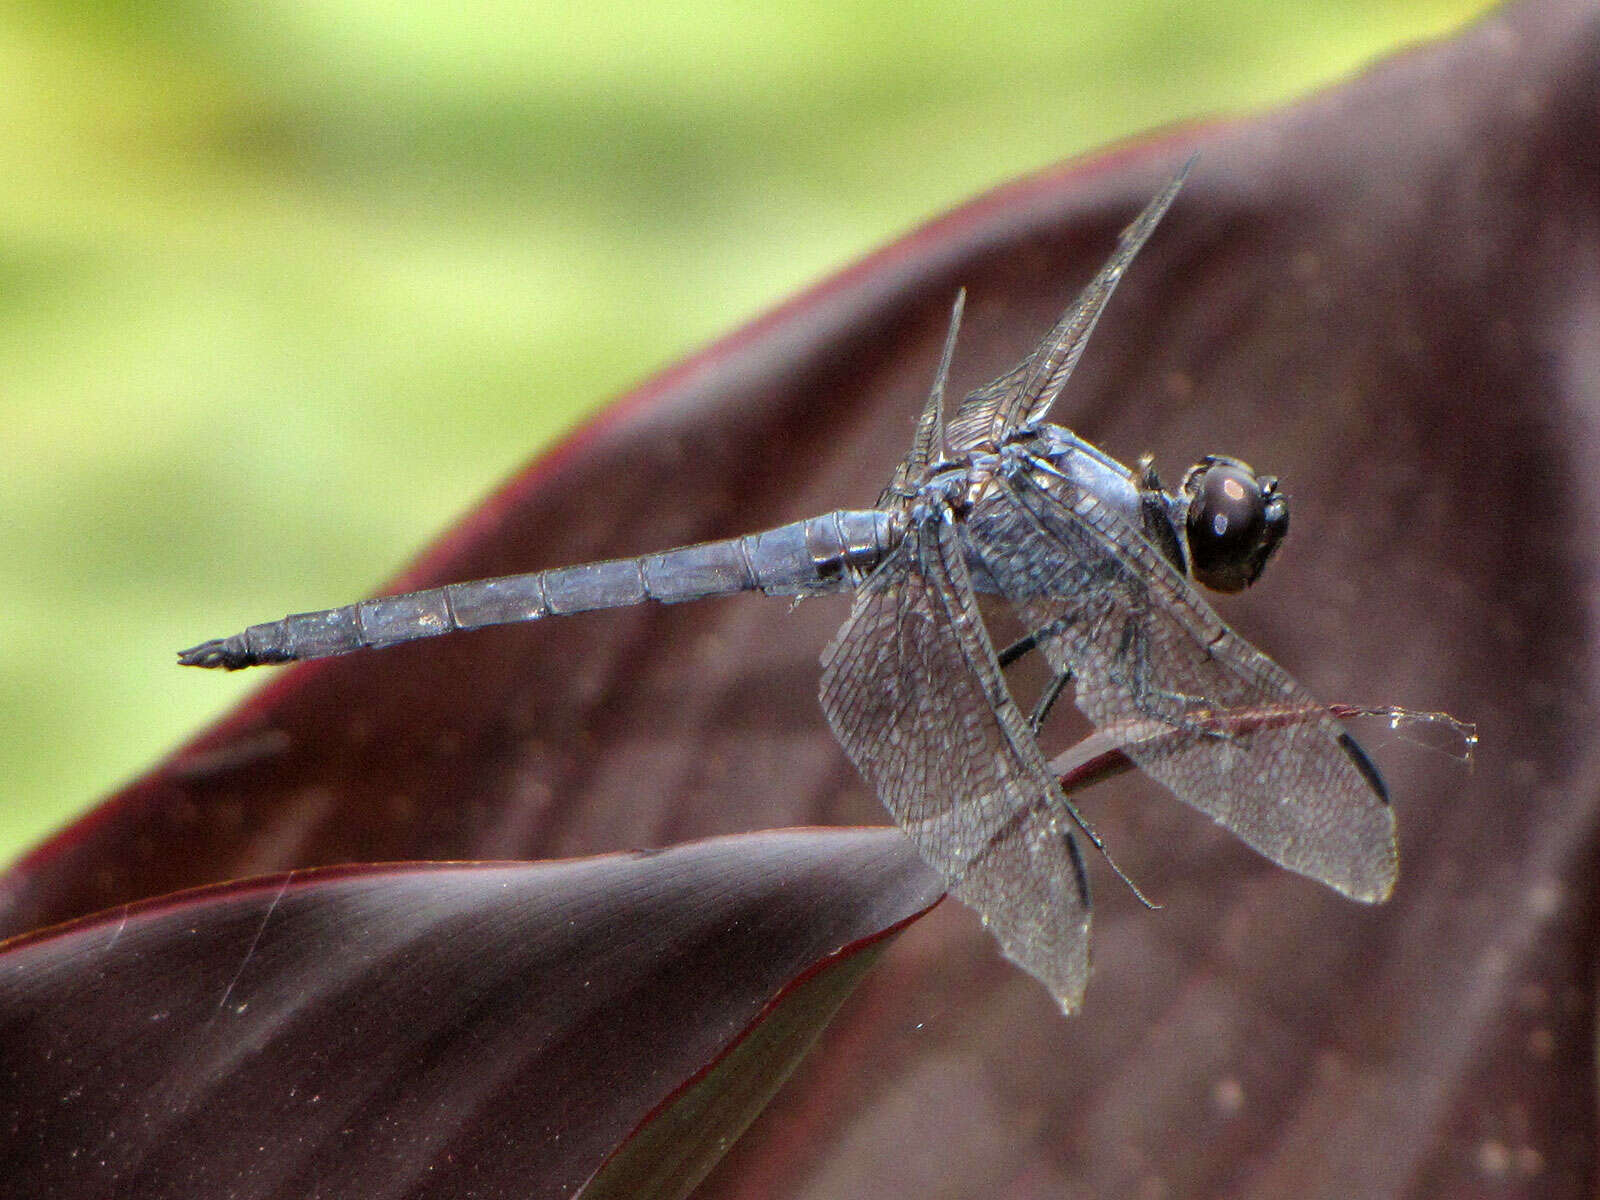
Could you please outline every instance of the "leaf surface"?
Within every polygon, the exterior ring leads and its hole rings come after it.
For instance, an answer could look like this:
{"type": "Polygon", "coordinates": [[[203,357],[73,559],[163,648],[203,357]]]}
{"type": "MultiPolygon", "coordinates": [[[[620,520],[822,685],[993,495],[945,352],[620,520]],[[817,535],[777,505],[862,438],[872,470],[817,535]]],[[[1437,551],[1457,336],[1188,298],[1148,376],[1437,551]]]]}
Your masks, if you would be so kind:
{"type": "Polygon", "coordinates": [[[537,864],[418,864],[324,869],[223,885],[117,910],[9,943],[0,953],[0,1154],[6,1195],[58,1197],[569,1196],[625,1142],[634,1177],[655,1182],[632,1195],[682,1195],[756,1114],[889,935],[935,902],[942,889],[894,830],[791,831],[717,839],[662,851],[537,864]],[[692,1130],[669,1120],[690,1089],[698,1118],[692,1130]]]}

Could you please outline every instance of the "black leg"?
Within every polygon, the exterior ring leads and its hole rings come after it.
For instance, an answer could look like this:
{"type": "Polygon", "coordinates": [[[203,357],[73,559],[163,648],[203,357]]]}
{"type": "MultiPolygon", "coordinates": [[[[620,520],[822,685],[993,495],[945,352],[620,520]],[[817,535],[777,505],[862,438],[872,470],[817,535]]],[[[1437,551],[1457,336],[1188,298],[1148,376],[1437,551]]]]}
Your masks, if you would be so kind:
{"type": "MultiPolygon", "coordinates": [[[[1036,736],[1039,732],[1050,711],[1072,679],[1070,670],[1054,677],[1041,695],[1029,719],[1030,728],[1036,736]]],[[[1002,668],[1008,667],[1029,652],[1038,648],[1038,634],[1030,634],[1018,640],[999,653],[998,662],[1002,668]]]]}
{"type": "Polygon", "coordinates": [[[1065,672],[1054,677],[1042,693],[1029,718],[1029,725],[1034,735],[1038,735],[1050,711],[1072,679],[1072,672],[1065,672]]]}
{"type": "Polygon", "coordinates": [[[1037,635],[1031,634],[1018,640],[998,654],[998,663],[1002,668],[1006,668],[1027,653],[1037,648],[1037,635]]]}

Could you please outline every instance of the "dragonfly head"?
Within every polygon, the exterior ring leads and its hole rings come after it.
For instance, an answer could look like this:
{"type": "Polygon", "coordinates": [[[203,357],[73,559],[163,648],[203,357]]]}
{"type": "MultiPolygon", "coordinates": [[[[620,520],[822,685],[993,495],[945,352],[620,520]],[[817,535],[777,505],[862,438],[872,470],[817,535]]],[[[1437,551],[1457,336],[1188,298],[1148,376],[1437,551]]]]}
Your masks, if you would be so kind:
{"type": "Polygon", "coordinates": [[[1215,591],[1237,592],[1254,583],[1288,529],[1288,499],[1279,491],[1276,477],[1256,474],[1246,463],[1225,456],[1208,456],[1190,469],[1183,480],[1182,493],[1187,505],[1185,530],[1191,573],[1196,580],[1215,591]]]}

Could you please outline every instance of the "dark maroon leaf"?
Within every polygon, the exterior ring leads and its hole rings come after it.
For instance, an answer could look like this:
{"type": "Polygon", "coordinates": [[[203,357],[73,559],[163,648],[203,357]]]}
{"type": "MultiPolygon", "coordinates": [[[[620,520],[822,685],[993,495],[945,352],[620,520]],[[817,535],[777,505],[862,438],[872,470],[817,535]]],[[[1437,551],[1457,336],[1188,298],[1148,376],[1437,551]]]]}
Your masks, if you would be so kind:
{"type": "Polygon", "coordinates": [[[562,862],[334,868],[206,889],[109,913],[8,944],[0,959],[0,1194],[23,1197],[567,1196],[631,1137],[630,1149],[615,1161],[659,1185],[629,1195],[682,1195],[749,1122],[871,960],[881,939],[936,901],[941,887],[894,830],[759,833],[660,851],[562,862]],[[688,1096],[703,1152],[685,1160],[689,1138],[671,1123],[688,1096]]]}
{"type": "Polygon", "coordinates": [[[875,942],[852,953],[836,955],[793,985],[756,1025],[702,1077],[673,1097],[669,1105],[653,1114],[585,1185],[584,1200],[606,1200],[610,1198],[675,1197],[689,1194],[771,1099],[862,977],[873,967],[884,946],[875,942]]]}
{"type": "MultiPolygon", "coordinates": [[[[1145,912],[1118,886],[1099,888],[1095,972],[1081,1018],[1060,1022],[1040,988],[1000,964],[980,929],[950,905],[897,941],[802,1072],[701,1190],[703,1195],[1578,1196],[1594,1193],[1595,683],[1589,652],[1598,494],[1591,484],[1600,369],[1600,9],[1573,2],[1525,4],[1284,111],[1185,133],[1010,186],[935,223],[643,389],[496,497],[401,582],[414,585],[651,549],[870,501],[905,448],[957,285],[970,289],[952,391],[990,379],[1031,345],[1109,248],[1117,231],[1193,148],[1203,156],[1164,225],[1129,273],[1055,416],[1126,460],[1149,449],[1169,476],[1202,451],[1233,452],[1284,478],[1295,528],[1265,581],[1225,615],[1324,698],[1447,710],[1478,722],[1484,739],[1475,773],[1378,730],[1367,735],[1399,806],[1403,873],[1392,903],[1367,910],[1267,865],[1133,775],[1093,789],[1084,802],[1128,872],[1166,908],[1145,912]]],[[[2,885],[7,927],[17,930],[201,879],[353,858],[567,854],[767,825],[877,819],[875,807],[826,735],[814,702],[816,655],[843,615],[843,603],[743,600],[617,612],[435,642],[288,671],[250,706],[23,863],[2,885]]]]}

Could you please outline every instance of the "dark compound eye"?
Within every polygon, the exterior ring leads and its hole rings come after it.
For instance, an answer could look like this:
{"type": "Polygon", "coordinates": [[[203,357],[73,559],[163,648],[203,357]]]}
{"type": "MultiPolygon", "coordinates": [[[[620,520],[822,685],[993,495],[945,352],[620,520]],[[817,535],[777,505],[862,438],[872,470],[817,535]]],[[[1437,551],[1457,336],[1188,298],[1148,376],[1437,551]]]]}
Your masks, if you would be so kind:
{"type": "Polygon", "coordinates": [[[1288,528],[1288,501],[1278,490],[1275,477],[1256,475],[1246,464],[1231,458],[1209,457],[1190,470],[1182,486],[1188,501],[1186,529],[1191,571],[1195,579],[1214,590],[1229,592],[1240,591],[1256,580],[1288,528]]]}

